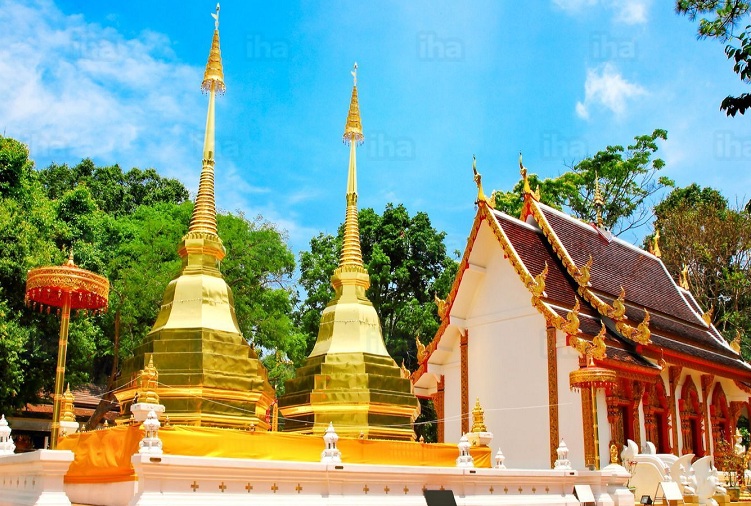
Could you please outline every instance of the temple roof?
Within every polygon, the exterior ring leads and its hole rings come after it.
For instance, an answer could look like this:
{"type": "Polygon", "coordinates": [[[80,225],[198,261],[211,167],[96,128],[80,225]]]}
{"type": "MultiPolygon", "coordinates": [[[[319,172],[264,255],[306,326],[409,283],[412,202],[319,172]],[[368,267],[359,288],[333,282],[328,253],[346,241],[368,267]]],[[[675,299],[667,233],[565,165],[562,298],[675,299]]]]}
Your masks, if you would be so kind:
{"type": "MultiPolygon", "coordinates": [[[[545,317],[549,324],[561,330],[576,298],[580,300],[579,327],[581,335],[592,337],[605,325],[606,365],[652,375],[662,370],[658,362],[664,355],[669,363],[688,366],[698,370],[751,381],[751,368],[729,345],[715,327],[704,322],[701,309],[691,293],[677,285],[659,258],[610,234],[593,224],[588,224],[538,202],[531,193],[526,193],[522,220],[491,209],[485,201],[478,202],[478,212],[462,263],[467,263],[476,238],[476,229],[483,220],[487,220],[500,244],[502,254],[511,262],[520,278],[532,295],[531,302],[545,317]],[[614,316],[614,303],[622,289],[624,293],[625,316],[614,316]],[[647,341],[637,339],[636,328],[648,326],[647,341]],[[547,266],[547,274],[543,280],[544,292],[538,296],[540,281],[536,278],[547,266]]],[[[428,355],[413,376],[415,380],[426,371],[424,364],[436,348],[444,330],[461,282],[462,265],[448,298],[444,320],[433,341],[427,348],[428,355]]]]}

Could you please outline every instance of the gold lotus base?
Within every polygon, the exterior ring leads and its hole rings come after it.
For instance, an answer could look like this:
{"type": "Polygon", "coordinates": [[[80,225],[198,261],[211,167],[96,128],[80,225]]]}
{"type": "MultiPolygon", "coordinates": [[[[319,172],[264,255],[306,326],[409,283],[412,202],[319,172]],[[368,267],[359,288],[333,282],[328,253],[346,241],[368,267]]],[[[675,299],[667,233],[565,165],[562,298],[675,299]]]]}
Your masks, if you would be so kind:
{"type": "Polygon", "coordinates": [[[267,430],[266,413],[274,398],[274,392],[268,381],[265,369],[259,361],[255,352],[239,334],[198,329],[190,330],[163,330],[147,336],[144,342],[134,350],[134,356],[124,362],[117,396],[124,420],[129,419],[129,408],[138,389],[135,378],[151,356],[159,373],[159,386],[157,393],[172,423],[239,428],[247,428],[253,425],[260,430],[267,430]]]}
{"type": "Polygon", "coordinates": [[[401,371],[390,357],[360,353],[343,353],[310,357],[296,372],[296,378],[285,382],[286,394],[279,399],[280,412],[284,419],[284,431],[308,434],[323,434],[331,421],[340,436],[404,440],[414,440],[413,422],[419,411],[419,402],[411,390],[411,382],[401,376],[401,371]]]}

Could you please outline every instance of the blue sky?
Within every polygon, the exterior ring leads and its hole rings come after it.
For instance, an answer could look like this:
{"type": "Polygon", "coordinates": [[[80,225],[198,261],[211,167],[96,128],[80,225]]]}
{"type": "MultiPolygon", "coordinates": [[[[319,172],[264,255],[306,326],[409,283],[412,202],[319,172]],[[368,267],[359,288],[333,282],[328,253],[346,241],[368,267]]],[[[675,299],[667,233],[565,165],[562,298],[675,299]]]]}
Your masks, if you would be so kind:
{"type": "MultiPolygon", "coordinates": [[[[627,144],[636,136],[663,127],[670,137],[659,148],[668,174],[681,186],[696,182],[718,188],[732,201],[749,199],[751,132],[748,117],[728,118],[718,108],[723,96],[748,89],[736,78],[717,41],[696,41],[696,24],[674,13],[672,2],[645,0],[560,0],[529,2],[476,1],[459,6],[454,2],[265,2],[226,0],[221,4],[221,46],[228,93],[217,100],[217,203],[221,209],[263,216],[288,231],[291,248],[299,252],[318,231],[333,233],[343,218],[348,150],[341,142],[352,82],[350,72],[354,60],[359,63],[358,84],[365,142],[358,152],[360,205],[382,211],[387,202],[404,203],[411,212],[426,211],[437,229],[446,231],[449,250],[463,249],[473,215],[476,192],[471,173],[471,156],[476,153],[486,192],[509,189],[518,179],[517,157],[520,150],[530,171],[545,177],[558,175],[566,166],[611,144],[627,144]]],[[[0,0],[0,126],[4,134],[27,142],[39,168],[54,162],[74,164],[87,155],[100,164],[157,168],[162,174],[181,179],[193,192],[197,188],[207,101],[199,88],[213,32],[212,2],[97,2],[0,0]]]]}

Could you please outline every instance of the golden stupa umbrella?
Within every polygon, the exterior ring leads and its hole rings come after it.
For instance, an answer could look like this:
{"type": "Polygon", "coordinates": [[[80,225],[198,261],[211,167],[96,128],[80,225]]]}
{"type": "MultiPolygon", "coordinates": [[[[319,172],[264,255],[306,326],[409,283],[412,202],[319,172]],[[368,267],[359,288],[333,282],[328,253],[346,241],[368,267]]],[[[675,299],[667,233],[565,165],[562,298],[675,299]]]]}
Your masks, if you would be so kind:
{"type": "MultiPolygon", "coordinates": [[[[590,406],[592,420],[591,431],[593,454],[593,462],[587,463],[596,469],[600,469],[599,448],[599,435],[596,394],[599,388],[613,387],[617,382],[616,373],[612,370],[598,366],[594,363],[594,359],[602,360],[605,356],[605,348],[604,337],[606,330],[604,323],[600,331],[590,343],[571,335],[571,345],[584,356],[587,365],[569,373],[571,390],[582,390],[583,401],[586,396],[585,392],[589,394],[590,406]]],[[[584,428],[586,440],[587,428],[586,423],[584,428]]]]}
{"type": "Polygon", "coordinates": [[[68,340],[68,330],[71,310],[100,312],[108,306],[109,282],[106,278],[79,267],[74,263],[72,249],[68,259],[62,266],[48,266],[28,270],[26,289],[26,304],[40,311],[49,313],[52,308],[56,308],[61,317],[58,354],[55,381],[55,388],[50,448],[56,448],[58,438],[68,340]]]}

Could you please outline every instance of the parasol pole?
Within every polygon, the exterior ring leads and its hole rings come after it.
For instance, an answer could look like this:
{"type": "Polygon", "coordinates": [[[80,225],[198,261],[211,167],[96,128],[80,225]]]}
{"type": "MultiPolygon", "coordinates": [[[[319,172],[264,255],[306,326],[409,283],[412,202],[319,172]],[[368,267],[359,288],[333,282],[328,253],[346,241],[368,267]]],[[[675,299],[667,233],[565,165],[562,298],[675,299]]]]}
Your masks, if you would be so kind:
{"type": "Polygon", "coordinates": [[[61,407],[63,398],[63,390],[68,341],[71,301],[71,293],[68,291],[64,291],[60,325],[59,342],[55,382],[55,388],[53,408],[53,416],[51,428],[51,434],[50,449],[56,449],[59,436],[61,407]]]}

